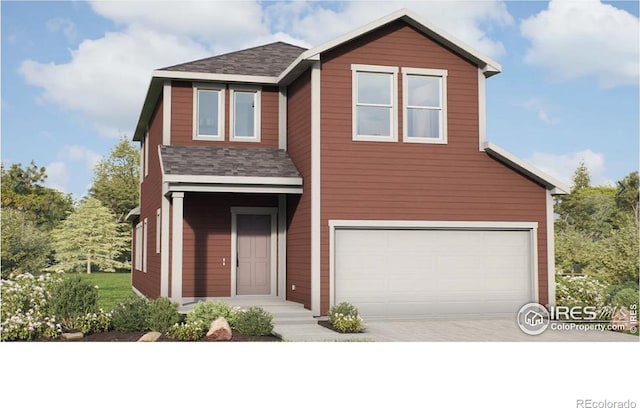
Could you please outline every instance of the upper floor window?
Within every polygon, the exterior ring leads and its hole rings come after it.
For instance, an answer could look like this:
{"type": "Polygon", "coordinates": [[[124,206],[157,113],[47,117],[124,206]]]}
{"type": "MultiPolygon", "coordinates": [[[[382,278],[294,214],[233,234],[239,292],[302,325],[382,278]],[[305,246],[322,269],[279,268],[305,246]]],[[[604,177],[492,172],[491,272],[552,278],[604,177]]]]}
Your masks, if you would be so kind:
{"type": "Polygon", "coordinates": [[[206,84],[194,84],[194,104],[194,134],[192,138],[206,140],[224,140],[224,88],[213,85],[206,84]]]}
{"type": "Polygon", "coordinates": [[[410,68],[402,68],[403,80],[403,141],[411,143],[439,143],[443,144],[447,142],[446,105],[446,86],[447,70],[441,70],[410,68]]]}
{"type": "Polygon", "coordinates": [[[362,141],[397,141],[397,79],[398,67],[363,65],[351,65],[352,73],[353,123],[353,140],[362,141]]]}
{"type": "Polygon", "coordinates": [[[231,87],[230,123],[231,131],[230,140],[235,141],[260,142],[260,99],[261,93],[259,88],[251,87],[231,87]]]}

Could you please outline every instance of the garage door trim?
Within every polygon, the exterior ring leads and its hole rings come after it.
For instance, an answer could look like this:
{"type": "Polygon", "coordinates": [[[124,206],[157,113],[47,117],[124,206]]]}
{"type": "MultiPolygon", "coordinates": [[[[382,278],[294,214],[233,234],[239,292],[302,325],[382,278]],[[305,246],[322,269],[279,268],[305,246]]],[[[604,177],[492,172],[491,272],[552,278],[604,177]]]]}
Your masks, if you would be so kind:
{"type": "Polygon", "coordinates": [[[335,297],[336,293],[335,286],[335,241],[336,231],[342,229],[367,229],[378,230],[382,229],[403,230],[452,230],[505,231],[528,231],[530,235],[531,249],[531,279],[532,297],[539,303],[538,272],[538,251],[537,236],[538,222],[513,222],[491,221],[408,221],[386,220],[329,220],[329,250],[330,254],[329,273],[329,307],[335,306],[335,297]]]}

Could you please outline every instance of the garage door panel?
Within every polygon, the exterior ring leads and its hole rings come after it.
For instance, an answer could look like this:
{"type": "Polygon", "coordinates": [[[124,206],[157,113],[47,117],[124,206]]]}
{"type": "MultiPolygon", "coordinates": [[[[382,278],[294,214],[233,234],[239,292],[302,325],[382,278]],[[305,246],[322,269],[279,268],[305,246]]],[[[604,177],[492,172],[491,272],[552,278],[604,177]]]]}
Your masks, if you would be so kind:
{"type": "Polygon", "coordinates": [[[428,230],[377,230],[337,229],[335,233],[335,302],[348,301],[356,305],[363,317],[394,317],[443,316],[509,313],[514,314],[522,304],[532,301],[531,262],[531,243],[529,231],[428,230]]]}

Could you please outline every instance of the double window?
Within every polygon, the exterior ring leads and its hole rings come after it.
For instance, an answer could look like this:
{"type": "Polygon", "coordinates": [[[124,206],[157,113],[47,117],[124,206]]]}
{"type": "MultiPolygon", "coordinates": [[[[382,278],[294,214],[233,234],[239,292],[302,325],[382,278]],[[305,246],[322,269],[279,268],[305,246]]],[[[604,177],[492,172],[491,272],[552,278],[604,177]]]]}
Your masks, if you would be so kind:
{"type": "MultiPolygon", "coordinates": [[[[392,67],[361,65],[352,65],[353,87],[353,141],[384,141],[393,142],[397,141],[398,113],[397,67],[392,67]]],[[[402,117],[403,143],[447,143],[446,107],[446,85],[447,71],[439,70],[402,67],[402,117]]]]}

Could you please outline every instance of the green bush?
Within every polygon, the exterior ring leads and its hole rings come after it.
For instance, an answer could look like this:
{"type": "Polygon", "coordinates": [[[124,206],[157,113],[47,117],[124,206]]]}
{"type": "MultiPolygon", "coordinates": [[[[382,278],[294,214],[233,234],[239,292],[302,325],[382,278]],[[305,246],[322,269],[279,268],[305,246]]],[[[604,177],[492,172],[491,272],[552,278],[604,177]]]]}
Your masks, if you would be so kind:
{"type": "Polygon", "coordinates": [[[359,312],[355,306],[347,302],[343,302],[332,307],[329,312],[329,322],[337,331],[344,333],[358,333],[364,331],[365,327],[363,319],[359,317],[359,312]]]}
{"type": "Polygon", "coordinates": [[[187,313],[186,320],[187,323],[192,323],[198,321],[200,322],[204,329],[209,329],[211,323],[220,317],[224,317],[231,327],[235,327],[235,321],[239,310],[230,307],[229,305],[222,301],[215,302],[209,301],[204,302],[200,302],[195,305],[192,310],[187,313]]]}
{"type": "Polygon", "coordinates": [[[559,306],[566,306],[570,307],[579,306],[594,306],[601,309],[605,304],[605,293],[606,285],[594,278],[588,275],[582,276],[566,276],[556,275],[556,304],[559,306]]]}
{"type": "Polygon", "coordinates": [[[205,332],[203,328],[203,322],[199,321],[195,321],[188,323],[177,323],[173,325],[169,328],[165,334],[169,338],[174,340],[183,341],[198,341],[204,336],[205,332]]]}
{"type": "Polygon", "coordinates": [[[617,291],[617,293],[613,298],[611,303],[613,307],[621,308],[623,307],[628,310],[632,310],[632,305],[635,306],[635,311],[639,310],[638,309],[639,297],[639,293],[637,289],[627,288],[617,291]]]}
{"type": "Polygon", "coordinates": [[[255,336],[270,335],[273,329],[272,315],[260,307],[255,307],[255,306],[245,310],[237,312],[235,318],[235,326],[234,328],[244,335],[255,336]]]}
{"type": "Polygon", "coordinates": [[[605,291],[605,304],[612,305],[614,296],[621,290],[629,288],[637,292],[639,291],[639,286],[637,282],[630,281],[632,282],[627,282],[622,284],[614,285],[609,286],[605,291]]]}
{"type": "Polygon", "coordinates": [[[132,332],[143,331],[148,329],[149,303],[146,299],[132,294],[131,296],[119,304],[112,312],[112,326],[115,331],[132,332]]]}
{"type": "Polygon", "coordinates": [[[51,302],[51,310],[54,315],[61,319],[66,319],[95,312],[97,309],[98,289],[80,275],[70,275],[53,287],[51,302]]]}
{"type": "Polygon", "coordinates": [[[86,335],[94,333],[99,333],[109,331],[111,327],[112,319],[112,314],[101,309],[95,313],[88,313],[84,315],[79,315],[65,320],[63,324],[66,330],[71,331],[73,330],[78,331],[86,335]]]}
{"type": "Polygon", "coordinates": [[[165,297],[160,297],[149,302],[147,325],[148,329],[164,333],[172,326],[180,321],[180,315],[178,311],[178,304],[165,297]]]}

